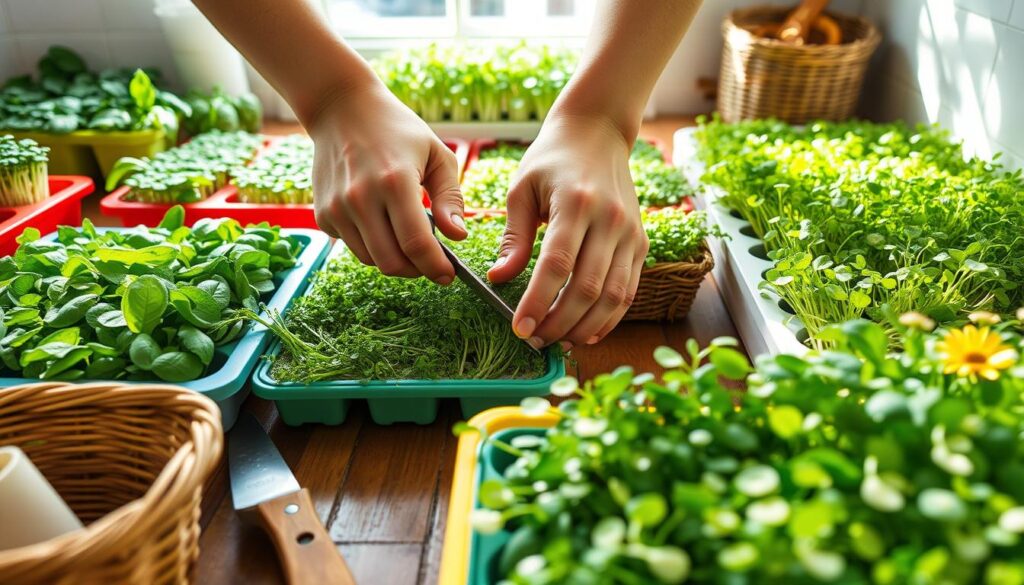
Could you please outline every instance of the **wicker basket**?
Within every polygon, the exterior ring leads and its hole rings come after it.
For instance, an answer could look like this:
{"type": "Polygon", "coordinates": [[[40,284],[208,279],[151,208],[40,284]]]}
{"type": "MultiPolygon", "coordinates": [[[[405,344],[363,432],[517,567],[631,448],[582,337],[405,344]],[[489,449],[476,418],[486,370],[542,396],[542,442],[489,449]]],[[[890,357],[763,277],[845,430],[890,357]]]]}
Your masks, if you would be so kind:
{"type": "Polygon", "coordinates": [[[869,59],[882,39],[877,28],[863,18],[830,13],[842,30],[842,43],[835,45],[809,45],[797,46],[753,35],[750,30],[767,22],[781,22],[790,9],[782,7],[756,7],[733,11],[723,24],[724,44],[718,93],[718,109],[723,120],[729,123],[744,119],[775,118],[797,124],[818,119],[844,121],[854,114],[869,59]]]}
{"type": "Polygon", "coordinates": [[[705,244],[702,248],[699,262],[675,262],[659,263],[643,269],[634,301],[625,315],[623,320],[634,321],[672,321],[683,318],[688,314],[704,277],[713,269],[714,261],[710,251],[705,244]]]}
{"type": "Polygon", "coordinates": [[[219,462],[223,441],[219,411],[212,401],[192,391],[169,385],[147,385],[38,383],[0,389],[0,445],[14,444],[23,450],[86,525],[85,529],[25,547],[0,552],[0,580],[6,585],[38,584],[55,585],[144,585],[189,583],[189,570],[198,553],[201,488],[219,462]]]}

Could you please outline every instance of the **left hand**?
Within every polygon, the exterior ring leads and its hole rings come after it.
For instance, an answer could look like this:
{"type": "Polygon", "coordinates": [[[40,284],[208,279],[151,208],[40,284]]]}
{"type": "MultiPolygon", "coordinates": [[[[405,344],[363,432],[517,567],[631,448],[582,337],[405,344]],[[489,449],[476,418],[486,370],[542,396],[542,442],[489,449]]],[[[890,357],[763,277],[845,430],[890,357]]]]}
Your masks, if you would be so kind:
{"type": "Polygon", "coordinates": [[[539,348],[560,340],[571,346],[596,343],[618,324],[633,300],[649,245],[640,217],[639,206],[628,166],[630,143],[615,125],[601,118],[550,114],[538,137],[525,154],[509,192],[507,225],[497,261],[487,275],[495,283],[511,280],[528,266],[539,222],[549,223],[532,277],[512,322],[516,334],[539,348]]]}

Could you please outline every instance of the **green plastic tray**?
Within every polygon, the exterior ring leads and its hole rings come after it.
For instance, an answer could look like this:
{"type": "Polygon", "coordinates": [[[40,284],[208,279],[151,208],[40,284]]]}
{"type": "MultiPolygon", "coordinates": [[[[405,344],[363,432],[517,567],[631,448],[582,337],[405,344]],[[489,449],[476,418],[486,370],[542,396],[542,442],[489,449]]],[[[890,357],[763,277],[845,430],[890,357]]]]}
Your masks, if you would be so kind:
{"type": "MultiPolygon", "coordinates": [[[[455,398],[459,400],[463,416],[467,418],[491,407],[517,404],[525,397],[547,395],[552,382],[566,375],[563,360],[546,351],[547,368],[542,376],[534,379],[448,380],[410,380],[328,381],[305,384],[279,382],[270,376],[270,360],[263,360],[255,371],[252,382],[253,393],[262,398],[274,400],[281,417],[287,425],[295,426],[307,423],[318,423],[336,425],[343,423],[353,400],[366,400],[373,421],[382,425],[404,422],[430,425],[436,418],[440,399],[455,398]]],[[[272,348],[271,355],[275,357],[281,348],[279,342],[272,348]]]]}

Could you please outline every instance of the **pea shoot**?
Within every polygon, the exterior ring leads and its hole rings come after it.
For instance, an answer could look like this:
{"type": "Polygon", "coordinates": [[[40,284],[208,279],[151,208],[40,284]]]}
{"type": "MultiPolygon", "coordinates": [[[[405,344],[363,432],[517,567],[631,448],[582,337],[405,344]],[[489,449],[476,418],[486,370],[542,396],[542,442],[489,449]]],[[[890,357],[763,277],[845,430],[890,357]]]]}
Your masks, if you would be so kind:
{"type": "Polygon", "coordinates": [[[235,170],[233,182],[238,188],[239,200],[248,203],[283,204],[311,204],[313,200],[312,182],[313,144],[309,138],[298,135],[292,135],[280,140],[257,158],[251,165],[235,170]]]}

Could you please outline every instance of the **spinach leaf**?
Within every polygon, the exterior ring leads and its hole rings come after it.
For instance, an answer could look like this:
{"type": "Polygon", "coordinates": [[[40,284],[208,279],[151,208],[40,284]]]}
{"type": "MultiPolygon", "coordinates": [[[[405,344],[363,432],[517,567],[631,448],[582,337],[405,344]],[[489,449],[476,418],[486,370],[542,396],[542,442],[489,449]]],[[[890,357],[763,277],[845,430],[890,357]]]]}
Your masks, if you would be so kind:
{"type": "Polygon", "coordinates": [[[170,382],[182,382],[198,378],[203,373],[203,364],[199,358],[189,352],[172,351],[160,355],[153,363],[152,370],[160,379],[170,382]]]}
{"type": "Polygon", "coordinates": [[[137,279],[129,285],[122,299],[121,308],[126,323],[130,330],[136,333],[150,333],[160,322],[163,314],[168,305],[168,292],[163,283],[156,276],[146,275],[137,279]]]}

